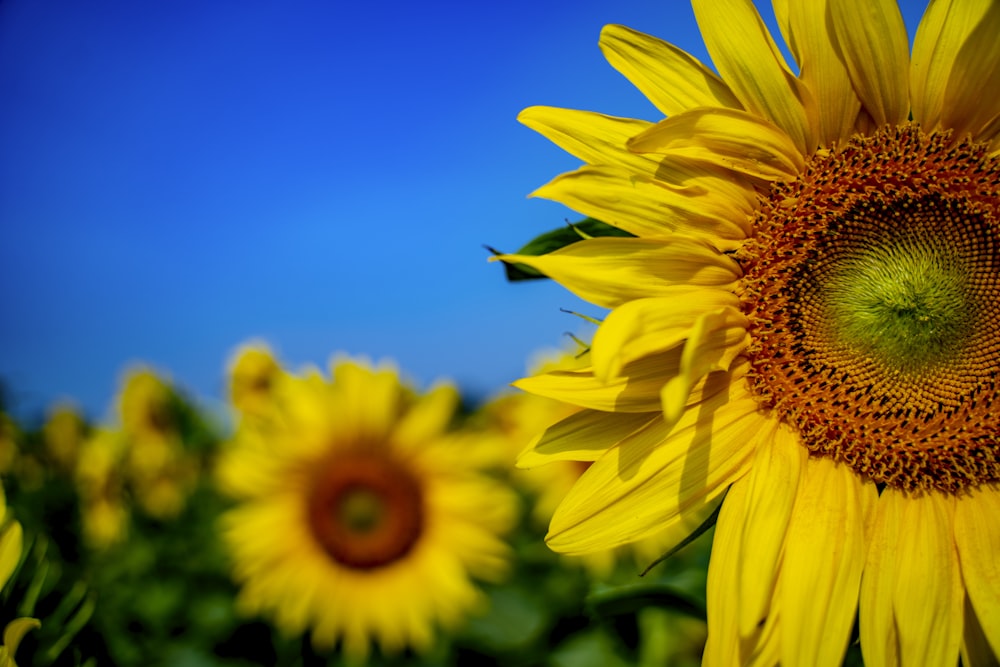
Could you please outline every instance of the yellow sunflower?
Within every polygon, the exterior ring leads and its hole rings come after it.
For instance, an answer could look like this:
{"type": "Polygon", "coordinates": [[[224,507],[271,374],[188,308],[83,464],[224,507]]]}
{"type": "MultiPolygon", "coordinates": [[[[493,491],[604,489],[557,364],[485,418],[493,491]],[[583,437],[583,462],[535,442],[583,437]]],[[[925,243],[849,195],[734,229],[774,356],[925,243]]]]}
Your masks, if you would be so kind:
{"type": "Polygon", "coordinates": [[[169,519],[177,516],[183,509],[197,479],[197,463],[184,446],[177,418],[176,396],[168,382],[151,369],[144,367],[134,367],[125,374],[118,402],[122,426],[122,436],[128,441],[123,460],[124,473],[137,503],[145,513],[159,519],[169,519]]]}
{"type": "Polygon", "coordinates": [[[775,0],[776,19],[798,67],[789,67],[750,0],[694,0],[694,11],[718,75],[683,50],[620,25],[605,28],[599,41],[606,57],[668,117],[655,123],[558,108],[528,108],[519,119],[587,163],[535,192],[628,231],[634,238],[591,238],[542,256],[507,255],[501,259],[528,264],[609,312],[593,338],[591,369],[538,375],[518,382],[526,390],[586,408],[546,431],[536,446],[536,458],[593,460],[550,523],[549,545],[562,552],[585,552],[629,542],[666,528],[682,535],[725,499],[716,528],[708,585],[709,635],[704,664],[838,665],[846,652],[857,610],[862,653],[868,665],[994,663],[1000,646],[1000,213],[1000,2],[931,0],[910,48],[899,9],[893,0],[775,0]]]}
{"type": "Polygon", "coordinates": [[[342,359],[334,364],[332,382],[313,371],[302,376],[281,373],[270,389],[273,408],[265,419],[242,426],[221,461],[218,472],[225,488],[239,503],[222,517],[223,537],[232,555],[234,576],[242,585],[239,601],[245,612],[268,614],[285,634],[297,635],[311,628],[313,644],[324,650],[339,642],[347,656],[362,660],[376,643],[385,654],[408,648],[424,652],[434,644],[435,628],[452,629],[485,600],[472,577],[496,581],[505,573],[510,549],[500,536],[516,521],[515,499],[508,489],[483,474],[465,440],[453,438],[447,430],[457,403],[457,392],[446,384],[419,396],[402,384],[395,370],[342,359]]]}
{"type": "Polygon", "coordinates": [[[242,418],[254,419],[265,415],[272,405],[273,389],[283,372],[271,349],[264,342],[251,342],[240,347],[233,356],[229,368],[229,396],[231,402],[242,418]]]}
{"type": "Polygon", "coordinates": [[[88,546],[97,550],[103,550],[126,539],[131,516],[127,499],[126,484],[122,472],[123,462],[128,444],[118,430],[99,426],[81,444],[74,468],[74,476],[79,499],[83,538],[88,546]]]}
{"type": "Polygon", "coordinates": [[[51,407],[43,427],[43,440],[48,457],[59,471],[72,471],[76,464],[81,446],[87,435],[87,423],[76,406],[70,402],[62,401],[51,407]]]}

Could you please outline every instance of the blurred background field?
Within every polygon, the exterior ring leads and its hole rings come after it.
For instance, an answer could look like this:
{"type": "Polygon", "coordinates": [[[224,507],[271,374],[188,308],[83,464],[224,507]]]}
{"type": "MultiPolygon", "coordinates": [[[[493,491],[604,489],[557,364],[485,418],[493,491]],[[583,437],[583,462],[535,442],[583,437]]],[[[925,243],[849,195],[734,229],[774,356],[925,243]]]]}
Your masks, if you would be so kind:
{"type": "MultiPolygon", "coordinates": [[[[162,382],[145,368],[131,369],[111,411],[119,416],[104,423],[88,423],[66,406],[54,408],[41,429],[25,428],[5,416],[2,446],[4,484],[10,513],[24,528],[24,557],[3,590],[2,623],[24,616],[40,619],[42,627],[27,633],[16,655],[19,665],[352,665],[337,648],[317,651],[306,636],[289,636],[267,615],[239,613],[232,558],[220,536],[220,515],[235,503],[220,491],[218,463],[233,431],[196,410],[181,389],[162,382]]],[[[430,652],[373,653],[364,665],[455,665],[470,664],[584,666],[699,664],[704,638],[704,586],[710,538],[707,534],[643,576],[638,574],[653,561],[650,555],[627,551],[583,559],[555,555],[543,545],[544,525],[553,504],[585,467],[574,462],[527,471],[512,468],[513,455],[529,432],[565,413],[565,405],[504,391],[475,410],[467,405],[454,415],[447,432],[490,460],[489,475],[517,494],[520,508],[514,529],[505,536],[512,553],[510,571],[502,581],[481,585],[489,603],[462,621],[454,632],[438,632],[430,652]]],[[[384,599],[380,603],[405,606],[406,599],[384,599]]],[[[266,539],[291,539],[279,531],[266,539]]]]}

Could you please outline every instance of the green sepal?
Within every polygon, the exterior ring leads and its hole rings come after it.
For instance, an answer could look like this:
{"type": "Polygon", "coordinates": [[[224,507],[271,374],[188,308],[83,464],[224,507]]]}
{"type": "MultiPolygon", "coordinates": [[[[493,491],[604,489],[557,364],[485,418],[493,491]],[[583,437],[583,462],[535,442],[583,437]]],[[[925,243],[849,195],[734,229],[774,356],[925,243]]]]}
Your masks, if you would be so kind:
{"type": "Polygon", "coordinates": [[[728,492],[728,487],[719,499],[718,503],[713,511],[696,529],[680,542],[671,549],[656,559],[641,572],[639,576],[645,576],[652,568],[668,559],[706,532],[716,524],[725,496],[728,492]]]}
{"type": "MultiPolygon", "coordinates": [[[[568,223],[564,226],[537,236],[513,254],[538,256],[543,255],[588,238],[613,236],[629,237],[634,235],[621,229],[592,218],[587,218],[575,223],[568,223]]],[[[507,280],[513,282],[526,280],[547,279],[548,277],[533,267],[514,262],[503,262],[507,280]]],[[[504,254],[489,246],[485,246],[495,255],[504,254]]]]}

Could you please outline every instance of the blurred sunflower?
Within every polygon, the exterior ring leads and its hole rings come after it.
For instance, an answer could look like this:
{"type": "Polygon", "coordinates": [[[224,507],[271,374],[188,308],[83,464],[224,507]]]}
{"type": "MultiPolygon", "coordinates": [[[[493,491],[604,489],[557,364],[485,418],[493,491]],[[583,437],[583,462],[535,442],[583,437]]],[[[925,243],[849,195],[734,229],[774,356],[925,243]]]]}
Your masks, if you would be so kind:
{"type": "Polygon", "coordinates": [[[332,382],[311,371],[302,376],[280,373],[269,389],[272,405],[265,420],[244,424],[220,460],[218,474],[225,490],[239,500],[222,518],[222,534],[232,556],[234,576],[242,585],[238,601],[246,612],[269,614],[281,631],[293,636],[311,628],[313,644],[324,650],[340,642],[346,656],[363,660],[376,643],[385,654],[410,648],[424,653],[434,644],[435,626],[452,629],[485,600],[471,577],[497,581],[506,572],[509,548],[500,537],[516,520],[515,499],[508,489],[483,474],[468,451],[446,431],[458,401],[455,389],[443,385],[421,397],[402,385],[395,370],[344,360],[334,363],[332,382]]]}
{"type": "Polygon", "coordinates": [[[253,419],[266,415],[273,402],[273,388],[283,372],[273,353],[264,342],[252,342],[240,347],[234,355],[229,366],[229,393],[230,401],[241,417],[253,419]]]}
{"type": "Polygon", "coordinates": [[[169,519],[178,515],[183,508],[197,480],[197,462],[185,449],[178,421],[177,397],[168,383],[151,369],[139,366],[126,371],[118,401],[123,437],[127,443],[123,457],[124,473],[135,501],[146,514],[159,519],[169,519]]]}
{"type": "Polygon", "coordinates": [[[68,472],[73,470],[77,462],[80,449],[87,435],[87,424],[79,410],[73,403],[63,401],[53,405],[48,412],[47,418],[44,424],[42,433],[47,457],[58,471],[68,472]]]}
{"type": "Polygon", "coordinates": [[[81,445],[74,472],[75,482],[79,498],[83,540],[89,547],[100,550],[107,548],[124,540],[127,534],[130,517],[129,507],[126,501],[125,481],[121,470],[126,447],[126,443],[119,432],[113,429],[100,427],[95,429],[81,445]]]}
{"type": "Polygon", "coordinates": [[[694,0],[694,12],[719,75],[673,45],[620,26],[607,26],[599,42],[608,60],[668,117],[656,123],[555,108],[528,108],[519,119],[587,163],[535,192],[628,231],[634,238],[590,238],[542,256],[508,255],[501,259],[529,265],[610,312],[594,335],[591,369],[546,374],[518,382],[521,388],[586,408],[548,430],[536,446],[535,456],[595,461],[556,511],[547,541],[556,551],[587,552],[640,539],[660,529],[687,531],[721,503],[708,581],[709,635],[704,664],[840,665],[857,615],[866,665],[988,663],[1000,656],[1000,469],[997,416],[1000,405],[1000,96],[1000,2],[931,0],[911,48],[898,7],[892,0],[774,2],[778,23],[799,70],[792,71],[750,0],[694,0]]]}

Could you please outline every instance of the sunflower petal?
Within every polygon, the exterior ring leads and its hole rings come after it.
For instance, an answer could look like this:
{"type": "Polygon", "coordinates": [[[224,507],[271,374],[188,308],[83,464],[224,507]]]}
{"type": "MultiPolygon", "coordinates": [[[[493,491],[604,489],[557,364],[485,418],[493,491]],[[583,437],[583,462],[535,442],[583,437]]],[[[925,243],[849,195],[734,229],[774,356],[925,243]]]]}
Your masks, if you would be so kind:
{"type": "Polygon", "coordinates": [[[0,589],[4,586],[13,573],[21,559],[23,547],[23,530],[21,524],[17,521],[11,521],[3,530],[0,540],[0,589]]]}
{"type": "Polygon", "coordinates": [[[791,72],[762,19],[750,0],[693,0],[693,5],[697,21],[714,64],[735,95],[748,111],[770,121],[784,132],[801,155],[811,153],[815,146],[815,140],[811,132],[810,112],[813,105],[809,92],[791,72]]]}
{"type": "Polygon", "coordinates": [[[744,111],[725,109],[697,108],[659,122],[628,141],[629,149],[638,153],[652,153],[701,160],[725,169],[767,181],[793,178],[802,170],[804,164],[802,154],[784,132],[766,120],[744,111]]]}
{"type": "Polygon", "coordinates": [[[454,417],[460,398],[458,391],[452,384],[440,384],[419,397],[400,418],[393,431],[393,441],[400,446],[421,446],[431,438],[444,433],[448,424],[454,417]]]}
{"type": "Polygon", "coordinates": [[[703,241],[681,237],[674,238],[667,242],[653,239],[601,237],[581,241],[541,256],[519,255],[501,255],[494,258],[507,262],[523,263],[534,268],[563,285],[582,299],[603,307],[612,308],[634,299],[667,294],[673,286],[681,284],[723,286],[732,285],[740,276],[740,268],[735,261],[703,241]]]}
{"type": "Polygon", "coordinates": [[[529,468],[557,461],[569,460],[578,461],[594,461],[622,439],[661,416],[657,413],[613,413],[584,409],[550,426],[531,443],[518,457],[517,466],[521,468],[529,468]]]}
{"type": "Polygon", "coordinates": [[[679,372],[666,383],[661,394],[665,419],[669,425],[675,423],[688,403],[688,398],[693,387],[710,372],[728,370],[731,363],[746,346],[748,340],[746,317],[737,309],[731,306],[726,307],[702,314],[695,321],[689,332],[681,356],[679,372]]]}
{"type": "Polygon", "coordinates": [[[1000,566],[998,555],[1000,551],[1000,525],[996,522],[1000,514],[1000,491],[994,485],[975,490],[957,500],[955,516],[955,539],[966,591],[988,641],[995,654],[1000,658],[1000,566]]]}
{"type": "Polygon", "coordinates": [[[668,188],[660,181],[637,175],[619,167],[607,166],[585,166],[575,171],[562,174],[531,195],[559,202],[581,213],[645,238],[661,238],[677,233],[705,239],[721,250],[733,250],[748,236],[744,224],[751,218],[741,210],[741,201],[734,201],[720,195],[720,191],[709,178],[703,177],[687,188],[668,188]],[[722,211],[723,204],[729,207],[722,211]]]}
{"type": "MultiPolygon", "coordinates": [[[[758,626],[749,637],[741,635],[739,629],[741,606],[736,599],[735,592],[739,590],[745,566],[743,542],[745,535],[745,519],[751,507],[749,476],[744,476],[731,486],[725,498],[716,524],[707,576],[707,605],[708,635],[702,661],[702,665],[748,665],[748,657],[759,644],[762,632],[758,626]]],[[[768,447],[767,442],[762,439],[758,449],[768,447]]],[[[769,434],[775,431],[773,427],[766,430],[769,434]]]]}
{"type": "Polygon", "coordinates": [[[591,369],[555,371],[518,380],[512,385],[528,392],[586,408],[607,412],[660,412],[660,391],[666,377],[678,371],[681,355],[674,353],[666,353],[647,357],[625,365],[620,376],[612,381],[605,383],[595,377],[591,369]]]}
{"type": "Polygon", "coordinates": [[[907,32],[896,0],[844,0],[829,3],[830,16],[840,55],[850,75],[853,87],[863,106],[873,118],[877,126],[903,124],[909,116],[909,48],[907,32]]]}
{"type": "Polygon", "coordinates": [[[945,93],[956,55],[984,10],[985,4],[947,0],[930,0],[915,34],[909,75],[911,103],[914,120],[929,131],[940,127],[942,112],[946,103],[945,93]]]}
{"type": "Polygon", "coordinates": [[[847,467],[828,458],[810,457],[806,463],[788,530],[780,575],[785,583],[781,590],[780,604],[782,641],[782,664],[838,667],[841,663],[849,641],[856,614],[860,584],[867,546],[864,527],[878,500],[875,484],[863,480],[847,467]]]}
{"type": "MultiPolygon", "coordinates": [[[[38,619],[27,617],[22,617],[9,622],[6,626],[3,632],[3,648],[7,650],[11,657],[15,654],[19,645],[24,637],[30,630],[41,628],[41,623],[38,619]]],[[[10,663],[16,667],[12,658],[10,663]]]]}
{"type": "Polygon", "coordinates": [[[521,111],[517,118],[521,123],[538,132],[569,153],[589,164],[606,164],[620,166],[638,174],[654,175],[658,167],[658,157],[638,155],[627,150],[626,141],[652,125],[647,121],[608,116],[594,112],[542,106],[532,106],[521,111]]]}
{"type": "Polygon", "coordinates": [[[860,633],[865,664],[955,664],[958,658],[962,634],[962,584],[952,536],[953,514],[952,500],[935,493],[912,495],[888,488],[880,496],[873,533],[863,577],[860,600],[860,633]]]}
{"type": "Polygon", "coordinates": [[[955,56],[954,66],[950,74],[945,91],[945,103],[942,112],[942,123],[947,128],[953,128],[957,137],[961,138],[970,133],[974,141],[982,139],[984,130],[1000,112],[1000,99],[994,94],[983,95],[983,91],[996,91],[1000,85],[1000,2],[985,3],[985,13],[977,22],[955,56]]]}
{"type": "Polygon", "coordinates": [[[738,307],[739,301],[735,294],[729,291],[710,288],[691,288],[678,285],[668,296],[639,299],[625,303],[607,316],[598,329],[591,344],[591,355],[595,376],[606,382],[619,374],[624,363],[652,353],[664,351],[681,344],[687,336],[696,318],[701,314],[727,306],[738,307]]]}
{"type": "Polygon", "coordinates": [[[694,107],[704,106],[741,108],[740,103],[721,79],[695,58],[677,47],[645,34],[620,25],[608,25],[601,32],[600,45],[608,62],[631,82],[667,117],[694,107]]]}
{"type": "Polygon", "coordinates": [[[766,420],[759,415],[757,402],[748,395],[733,399],[729,393],[742,391],[721,376],[718,380],[721,390],[714,393],[701,404],[692,408],[672,430],[658,420],[624,440],[591,465],[570,491],[553,516],[546,542],[556,551],[577,554],[607,549],[681,526],[689,532],[699,524],[691,520],[709,505],[734,481],[745,474],[766,420]]]}
{"type": "Polygon", "coordinates": [[[851,84],[850,77],[842,61],[838,58],[829,20],[829,0],[783,0],[774,3],[776,15],[791,49],[799,64],[800,70],[799,78],[815,100],[817,125],[815,132],[819,145],[826,145],[849,138],[854,130],[854,123],[860,109],[861,103],[851,84]]]}
{"type": "Polygon", "coordinates": [[[740,635],[749,636],[766,617],[778,571],[779,559],[801,474],[807,455],[807,449],[801,445],[796,435],[788,429],[780,428],[766,446],[758,447],[747,480],[747,505],[744,516],[739,561],[741,565],[735,594],[739,601],[738,628],[740,635]]]}
{"type": "Polygon", "coordinates": [[[1000,664],[1000,660],[990,647],[982,626],[973,608],[968,595],[965,596],[964,607],[963,640],[961,650],[961,664],[967,666],[992,665],[1000,664]]]}
{"type": "Polygon", "coordinates": [[[993,96],[982,96],[982,90],[994,90],[1000,83],[1000,51],[996,37],[1000,27],[1000,6],[995,3],[979,3],[950,0],[933,0],[928,6],[915,37],[910,74],[911,95],[914,119],[929,130],[941,127],[954,129],[959,137],[969,131],[976,140],[980,139],[990,120],[1000,112],[1000,105],[993,96]]]}

